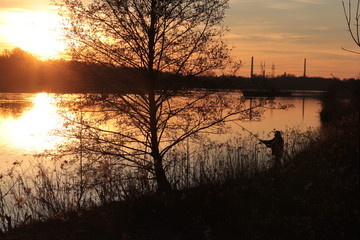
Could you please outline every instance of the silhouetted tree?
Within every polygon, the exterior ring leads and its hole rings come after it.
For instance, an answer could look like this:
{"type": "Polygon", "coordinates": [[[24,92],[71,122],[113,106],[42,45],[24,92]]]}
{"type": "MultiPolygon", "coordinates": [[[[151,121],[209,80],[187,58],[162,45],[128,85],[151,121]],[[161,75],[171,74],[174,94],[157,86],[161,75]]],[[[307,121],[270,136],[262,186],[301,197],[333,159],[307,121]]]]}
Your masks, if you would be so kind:
{"type": "Polygon", "coordinates": [[[87,6],[81,0],[62,0],[60,13],[68,19],[64,26],[67,32],[72,58],[82,61],[98,63],[116,69],[120,67],[128,70],[128,81],[120,81],[111,74],[102,76],[107,82],[106,94],[94,95],[83,100],[73,101],[74,108],[83,113],[78,120],[69,115],[69,127],[77,124],[82,133],[75,136],[82,139],[81,151],[90,152],[105,156],[115,157],[126,166],[141,167],[154,174],[158,190],[167,191],[171,189],[164,167],[164,157],[169,150],[186,139],[204,130],[223,122],[233,116],[245,112],[237,98],[236,105],[230,107],[222,95],[207,91],[195,91],[184,93],[179,92],[182,81],[190,81],[186,76],[195,76],[223,68],[230,63],[229,49],[221,38],[227,29],[221,25],[229,0],[115,0],[95,0],[87,6]],[[87,104],[91,104],[93,109],[98,109],[102,114],[85,113],[87,104]],[[103,124],[111,120],[113,124],[110,129],[103,124]],[[81,109],[77,103],[83,104],[81,109]]]}
{"type": "MultiPolygon", "coordinates": [[[[360,46],[360,0],[357,1],[357,4],[356,9],[354,13],[353,14],[352,10],[351,0],[349,0],[348,3],[348,8],[346,8],[344,1],[342,1],[343,7],[344,12],[348,28],[348,30],[353,40],[359,48],[360,46]],[[353,20],[352,16],[354,14],[354,18],[353,20]]],[[[360,52],[350,50],[343,48],[342,47],[343,50],[358,54],[360,54],[360,52]]]]}

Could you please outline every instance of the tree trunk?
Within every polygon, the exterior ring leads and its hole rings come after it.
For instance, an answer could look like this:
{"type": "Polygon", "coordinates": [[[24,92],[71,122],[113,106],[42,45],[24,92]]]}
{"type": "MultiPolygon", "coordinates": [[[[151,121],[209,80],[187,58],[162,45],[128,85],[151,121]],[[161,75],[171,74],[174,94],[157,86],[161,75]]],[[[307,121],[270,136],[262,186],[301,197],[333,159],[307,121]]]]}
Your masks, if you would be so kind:
{"type": "Polygon", "coordinates": [[[160,154],[155,154],[153,155],[155,171],[155,176],[159,192],[169,192],[171,189],[171,185],[168,180],[165,173],[163,166],[162,161],[163,160],[160,154]]]}
{"type": "Polygon", "coordinates": [[[163,167],[163,158],[159,150],[158,128],[157,125],[157,111],[158,109],[156,105],[155,96],[155,90],[154,88],[150,88],[149,95],[149,105],[150,135],[151,155],[153,158],[154,167],[155,171],[155,176],[157,183],[158,187],[158,191],[163,192],[167,192],[171,190],[171,185],[168,180],[166,176],[165,171],[163,167]]]}
{"type": "Polygon", "coordinates": [[[157,20],[156,11],[156,0],[152,0],[151,5],[151,23],[148,30],[148,68],[148,86],[149,108],[149,112],[151,144],[151,156],[153,157],[155,173],[155,178],[157,182],[158,191],[163,192],[167,192],[171,190],[171,185],[168,180],[166,176],[165,171],[163,167],[163,158],[160,153],[159,148],[159,144],[157,122],[157,111],[158,109],[156,105],[155,95],[156,75],[154,71],[155,45],[155,35],[156,33],[155,24],[157,20]]]}
{"type": "Polygon", "coordinates": [[[166,176],[165,171],[163,167],[163,158],[160,153],[159,150],[159,145],[157,123],[156,115],[157,111],[155,100],[155,94],[153,90],[149,95],[150,105],[150,124],[151,146],[151,153],[154,162],[155,176],[157,183],[158,187],[158,191],[165,192],[167,192],[171,190],[171,185],[168,180],[166,176]]]}

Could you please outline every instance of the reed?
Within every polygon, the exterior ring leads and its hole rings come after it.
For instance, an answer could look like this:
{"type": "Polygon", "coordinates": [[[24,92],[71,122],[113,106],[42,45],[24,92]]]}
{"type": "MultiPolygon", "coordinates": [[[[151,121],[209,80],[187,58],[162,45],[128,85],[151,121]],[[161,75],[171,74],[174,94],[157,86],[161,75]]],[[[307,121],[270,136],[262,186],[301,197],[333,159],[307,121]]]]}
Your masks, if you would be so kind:
{"type": "MultiPolygon", "coordinates": [[[[54,155],[45,157],[36,156],[30,163],[14,163],[12,167],[1,175],[0,200],[0,227],[4,232],[16,227],[36,221],[44,221],[51,218],[64,219],[69,212],[75,212],[112,202],[136,199],[155,192],[156,186],[153,177],[149,172],[141,168],[132,168],[117,164],[116,159],[109,157],[103,157],[99,159],[89,155],[85,157],[82,155],[81,166],[79,156],[74,155],[63,157],[54,155]]],[[[200,143],[196,141],[190,141],[180,145],[166,155],[166,168],[168,177],[175,189],[180,190],[211,185],[221,186],[227,182],[240,179],[248,179],[262,172],[269,170],[272,165],[270,151],[257,140],[239,136],[220,143],[209,139],[200,143]]],[[[297,153],[307,148],[308,144],[317,138],[316,131],[310,129],[304,133],[297,129],[289,129],[284,133],[286,154],[284,156],[284,165],[288,164],[297,153]]]]}

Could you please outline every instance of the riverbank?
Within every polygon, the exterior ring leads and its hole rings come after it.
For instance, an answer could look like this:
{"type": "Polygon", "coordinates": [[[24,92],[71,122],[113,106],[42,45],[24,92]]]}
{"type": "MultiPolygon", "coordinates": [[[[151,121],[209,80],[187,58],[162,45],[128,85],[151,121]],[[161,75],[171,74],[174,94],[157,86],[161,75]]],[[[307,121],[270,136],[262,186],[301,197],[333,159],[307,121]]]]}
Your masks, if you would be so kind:
{"type": "Polygon", "coordinates": [[[357,227],[359,223],[359,186],[358,143],[359,130],[358,114],[330,124],[324,128],[321,138],[314,141],[308,149],[298,154],[293,160],[276,172],[270,169],[259,173],[249,178],[240,178],[229,180],[222,184],[213,184],[175,192],[167,196],[155,194],[141,197],[123,202],[116,202],[100,207],[59,215],[47,222],[25,225],[11,231],[1,238],[6,240],[74,239],[207,239],[345,239],[358,239],[359,233],[357,227]],[[344,126],[358,131],[345,132],[344,126]]]}
{"type": "MultiPolygon", "coordinates": [[[[214,182],[164,195],[160,194],[149,194],[119,202],[114,202],[87,210],[82,210],[56,215],[53,219],[43,222],[27,223],[2,235],[0,239],[10,240],[77,239],[197,239],[334,239],[359,239],[359,120],[358,107],[356,112],[349,112],[324,124],[320,136],[313,139],[310,145],[285,164],[276,172],[272,169],[258,172],[250,176],[238,176],[220,183],[214,182]]],[[[342,99],[332,101],[337,104],[343,104],[342,99]]]]}

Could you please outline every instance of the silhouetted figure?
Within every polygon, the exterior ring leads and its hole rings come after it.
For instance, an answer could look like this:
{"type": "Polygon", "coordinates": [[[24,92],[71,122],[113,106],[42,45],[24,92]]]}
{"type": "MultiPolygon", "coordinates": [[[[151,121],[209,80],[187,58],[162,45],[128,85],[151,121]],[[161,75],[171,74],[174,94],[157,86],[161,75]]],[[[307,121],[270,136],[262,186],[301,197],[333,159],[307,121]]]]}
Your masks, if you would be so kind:
{"type": "Polygon", "coordinates": [[[275,133],[275,137],[273,139],[269,140],[261,140],[262,144],[263,143],[272,150],[272,154],[274,157],[274,167],[276,168],[280,166],[281,164],[281,159],[283,154],[284,146],[284,141],[281,135],[281,133],[280,131],[276,131],[275,133]]]}

